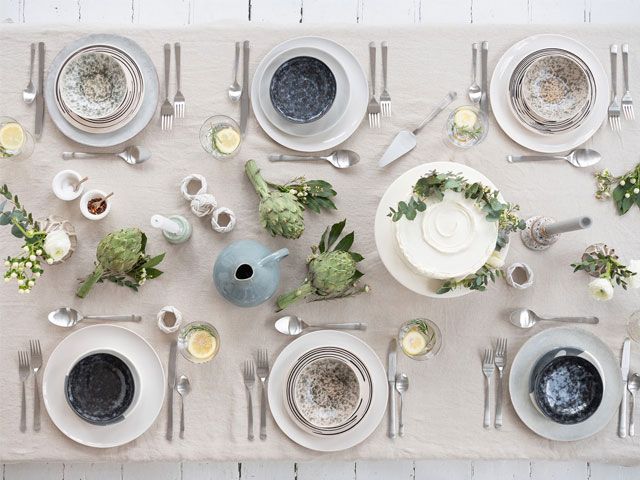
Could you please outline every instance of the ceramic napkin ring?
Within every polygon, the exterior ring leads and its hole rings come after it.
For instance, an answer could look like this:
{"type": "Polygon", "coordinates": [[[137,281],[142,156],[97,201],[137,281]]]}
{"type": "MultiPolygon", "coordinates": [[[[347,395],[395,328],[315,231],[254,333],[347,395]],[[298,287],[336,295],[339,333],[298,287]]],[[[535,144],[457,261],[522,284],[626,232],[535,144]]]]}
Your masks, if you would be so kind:
{"type": "Polygon", "coordinates": [[[525,289],[530,287],[533,283],[534,275],[532,270],[526,263],[513,263],[506,269],[505,278],[507,284],[517,289],[525,289]]]}
{"type": "Polygon", "coordinates": [[[182,313],[176,308],[172,306],[165,306],[159,311],[157,315],[158,327],[165,333],[172,333],[176,332],[180,329],[182,322],[182,313]]]}

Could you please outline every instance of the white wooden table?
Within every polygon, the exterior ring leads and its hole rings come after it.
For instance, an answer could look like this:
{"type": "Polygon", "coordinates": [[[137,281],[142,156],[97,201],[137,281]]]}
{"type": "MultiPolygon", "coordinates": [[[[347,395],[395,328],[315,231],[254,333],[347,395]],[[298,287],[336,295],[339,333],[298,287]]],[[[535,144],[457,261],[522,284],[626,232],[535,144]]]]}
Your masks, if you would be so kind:
{"type": "MultiPolygon", "coordinates": [[[[104,24],[165,25],[178,26],[221,21],[280,23],[355,23],[387,25],[467,23],[498,24],[567,24],[571,23],[640,24],[640,0],[0,0],[0,21],[36,25],[68,23],[104,24]]],[[[312,462],[301,463],[281,462],[254,462],[209,464],[187,463],[118,464],[2,464],[2,480],[144,480],[236,480],[243,479],[312,480],[384,480],[393,478],[399,480],[640,480],[640,467],[628,467],[580,462],[514,461],[459,461],[417,460],[407,461],[312,462]]],[[[101,460],[97,451],[96,461],[101,460]]]]}

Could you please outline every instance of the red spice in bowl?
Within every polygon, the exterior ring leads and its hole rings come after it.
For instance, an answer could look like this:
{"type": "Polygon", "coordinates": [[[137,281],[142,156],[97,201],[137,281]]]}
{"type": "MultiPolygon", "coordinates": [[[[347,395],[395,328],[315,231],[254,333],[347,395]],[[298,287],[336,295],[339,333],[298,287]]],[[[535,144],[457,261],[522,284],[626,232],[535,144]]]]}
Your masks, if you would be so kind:
{"type": "Polygon", "coordinates": [[[88,201],[87,205],[87,209],[91,214],[98,215],[102,214],[107,208],[107,202],[101,197],[96,197],[88,201]]]}

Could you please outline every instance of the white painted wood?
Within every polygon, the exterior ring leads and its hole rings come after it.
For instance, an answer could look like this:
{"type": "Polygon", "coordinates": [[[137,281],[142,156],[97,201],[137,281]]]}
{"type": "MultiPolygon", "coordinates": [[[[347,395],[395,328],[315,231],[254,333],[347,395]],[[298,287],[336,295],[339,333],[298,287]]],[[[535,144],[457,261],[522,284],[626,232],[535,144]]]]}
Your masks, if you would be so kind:
{"type": "Polygon", "coordinates": [[[326,24],[347,23],[352,24],[357,22],[357,18],[360,11],[358,0],[304,0],[303,5],[303,23],[322,23],[326,24]]]}
{"type": "Polygon", "coordinates": [[[3,480],[59,480],[63,479],[63,475],[64,465],[61,463],[26,463],[22,464],[6,464],[4,468],[3,480]]]}
{"type": "Polygon", "coordinates": [[[302,16],[301,9],[303,9],[303,0],[279,0],[275,2],[272,0],[251,0],[251,21],[259,23],[272,23],[273,19],[277,19],[277,23],[284,23],[289,24],[300,23],[302,16]]]}
{"type": "Polygon", "coordinates": [[[415,480],[470,480],[472,477],[472,462],[465,460],[421,460],[415,462],[415,480]]]}
{"type": "Polygon", "coordinates": [[[392,3],[387,0],[363,0],[362,3],[360,23],[378,25],[403,24],[410,24],[419,23],[421,0],[394,0],[392,3]]]}
{"type": "Polygon", "coordinates": [[[239,463],[235,462],[198,463],[190,462],[182,463],[182,480],[239,480],[239,463]]]}
{"type": "MultiPolygon", "coordinates": [[[[590,0],[590,22],[604,24],[617,23],[638,24],[640,21],[640,2],[637,0],[618,0],[612,1],[594,0],[590,0]]],[[[620,39],[621,44],[624,39],[620,39]]],[[[615,33],[614,29],[611,34],[615,33]]]]}
{"type": "Polygon", "coordinates": [[[527,460],[514,460],[492,461],[481,461],[472,461],[472,476],[473,480],[530,480],[530,462],[527,460]]]}
{"type": "Polygon", "coordinates": [[[311,462],[305,462],[297,463],[297,480],[356,480],[356,463],[347,461],[313,461],[311,462]]]}
{"type": "Polygon", "coordinates": [[[531,23],[561,24],[578,23],[586,22],[588,18],[588,13],[586,9],[586,0],[535,0],[531,2],[531,23]]]}
{"type": "Polygon", "coordinates": [[[640,479],[640,466],[636,466],[634,467],[627,467],[623,469],[623,477],[622,475],[623,480],[636,480],[640,479]]]}
{"type": "Polygon", "coordinates": [[[356,479],[359,480],[412,480],[414,472],[414,462],[409,460],[389,460],[385,461],[371,460],[365,461],[358,461],[356,467],[356,479]]]}
{"type": "Polygon", "coordinates": [[[588,463],[587,468],[587,478],[590,480],[622,480],[624,467],[617,465],[606,464],[598,463],[588,463]]]}
{"type": "Polygon", "coordinates": [[[2,0],[0,3],[0,22],[9,21],[13,23],[18,23],[20,19],[20,4],[19,0],[2,0]]]}
{"type": "Polygon", "coordinates": [[[533,461],[531,464],[531,480],[575,480],[587,478],[587,464],[584,462],[565,462],[543,461],[533,461]]]}
{"type": "Polygon", "coordinates": [[[158,0],[137,0],[137,6],[138,14],[136,18],[139,24],[159,26],[160,25],[182,26],[190,24],[191,14],[191,0],[179,0],[163,1],[160,6],[158,0]]]}
{"type": "Polygon", "coordinates": [[[295,464],[287,461],[253,461],[249,462],[242,462],[241,466],[240,477],[243,480],[268,480],[272,479],[276,480],[293,480],[295,477],[295,464]]]}
{"type": "Polygon", "coordinates": [[[472,14],[472,5],[471,0],[422,0],[420,11],[420,19],[422,24],[465,24],[471,22],[472,14]]]}
{"type": "Polygon", "coordinates": [[[122,476],[122,464],[106,463],[94,463],[92,464],[65,464],[64,473],[64,480],[121,480],[122,476]]]}
{"type": "Polygon", "coordinates": [[[511,23],[515,24],[530,23],[529,0],[473,0],[472,11],[472,19],[473,23],[486,24],[503,23],[511,23]]]}
{"type": "Polygon", "coordinates": [[[221,21],[236,21],[240,23],[244,22],[248,22],[248,13],[249,11],[248,2],[243,0],[191,0],[192,20],[192,24],[203,24],[221,21]]]}
{"type": "Polygon", "coordinates": [[[109,0],[106,2],[103,0],[83,0],[80,2],[79,21],[83,23],[122,24],[132,23],[134,14],[134,4],[133,0],[109,0]],[[108,8],[103,7],[108,5],[108,8]]]}
{"type": "Polygon", "coordinates": [[[136,463],[127,463],[122,465],[122,478],[129,480],[181,480],[181,463],[165,462],[158,462],[146,463],[138,462],[136,463]]]}

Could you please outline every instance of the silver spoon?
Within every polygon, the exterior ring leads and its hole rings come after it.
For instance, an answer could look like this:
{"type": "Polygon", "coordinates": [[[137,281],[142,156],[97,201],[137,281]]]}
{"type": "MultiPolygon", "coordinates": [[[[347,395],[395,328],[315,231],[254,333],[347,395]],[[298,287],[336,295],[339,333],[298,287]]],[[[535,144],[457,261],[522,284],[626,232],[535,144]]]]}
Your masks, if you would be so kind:
{"type": "Polygon", "coordinates": [[[597,164],[601,159],[601,154],[595,150],[589,149],[576,149],[565,156],[559,155],[507,155],[507,161],[511,163],[516,163],[520,162],[533,161],[562,160],[565,160],[576,167],[588,167],[597,164]]]}
{"type": "Polygon", "coordinates": [[[481,98],[482,94],[481,88],[477,82],[477,60],[479,47],[478,43],[472,43],[472,83],[468,90],[468,96],[472,103],[478,104],[481,98]]]}
{"type": "Polygon", "coordinates": [[[635,400],[636,393],[640,388],[640,374],[634,373],[631,377],[628,382],[627,388],[631,394],[632,400],[631,408],[629,416],[629,436],[631,437],[635,436],[634,416],[635,404],[635,400]]]}
{"type": "Polygon", "coordinates": [[[48,318],[49,322],[60,327],[72,327],[82,321],[125,321],[140,322],[143,318],[138,315],[114,315],[92,316],[86,316],[77,310],[70,307],[62,307],[49,313],[48,318]]]}
{"type": "Polygon", "coordinates": [[[280,318],[275,323],[276,330],[286,335],[290,335],[294,336],[298,335],[307,329],[311,329],[316,330],[320,329],[339,330],[366,330],[366,324],[362,323],[338,323],[340,324],[331,323],[312,325],[308,324],[295,315],[289,315],[280,318]]]}
{"type": "Polygon", "coordinates": [[[348,150],[337,150],[326,156],[309,156],[287,155],[272,154],[268,157],[270,161],[274,162],[279,161],[327,161],[337,168],[341,169],[350,167],[358,163],[360,159],[359,155],[355,152],[348,150]]]}
{"type": "Polygon", "coordinates": [[[239,64],[240,50],[241,43],[236,41],[235,46],[235,51],[234,74],[234,82],[229,86],[228,93],[229,99],[233,102],[237,102],[241,99],[242,89],[237,80],[238,68],[239,64]]]}
{"type": "Polygon", "coordinates": [[[409,388],[409,380],[407,374],[397,374],[395,378],[395,387],[400,396],[399,408],[398,423],[398,434],[400,437],[404,436],[403,409],[403,395],[409,388]]]}
{"type": "Polygon", "coordinates": [[[541,316],[529,309],[520,308],[512,311],[509,316],[509,319],[512,324],[518,327],[527,329],[532,327],[539,321],[551,321],[571,323],[594,324],[599,324],[599,318],[590,316],[586,317],[555,317],[541,316]]]}
{"type": "Polygon", "coordinates": [[[36,90],[32,80],[33,72],[34,60],[35,56],[36,44],[32,43],[30,47],[30,63],[29,78],[29,82],[27,86],[22,93],[24,103],[31,104],[35,100],[36,94],[36,90]]]}
{"type": "Polygon", "coordinates": [[[179,434],[180,438],[184,438],[185,425],[184,408],[184,397],[190,393],[191,389],[190,382],[187,376],[181,374],[176,385],[176,390],[180,396],[181,400],[180,430],[179,434]]]}
{"type": "Polygon", "coordinates": [[[127,163],[131,165],[140,164],[151,158],[151,152],[143,146],[129,146],[124,151],[119,153],[105,152],[63,152],[61,157],[65,160],[85,158],[90,158],[108,156],[115,156],[120,158],[127,163]]]}

